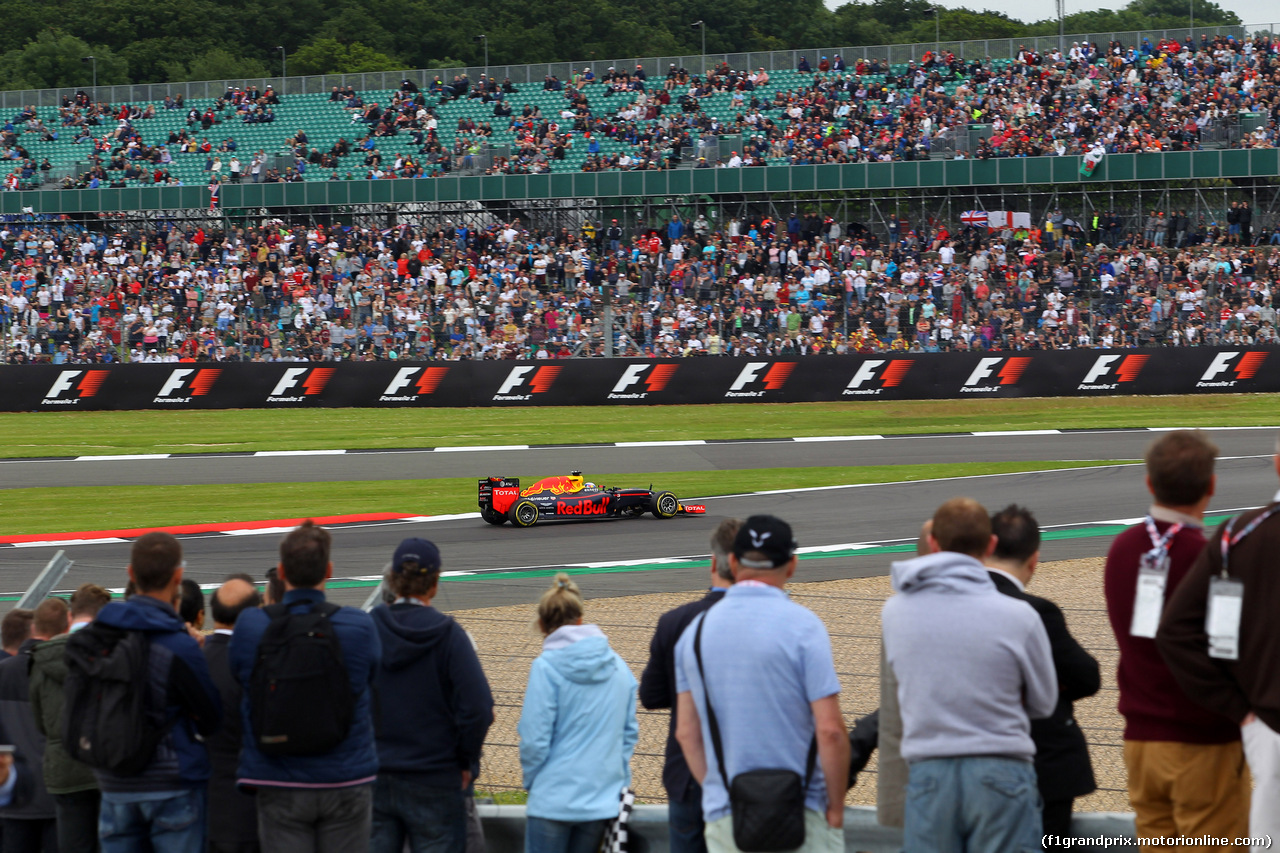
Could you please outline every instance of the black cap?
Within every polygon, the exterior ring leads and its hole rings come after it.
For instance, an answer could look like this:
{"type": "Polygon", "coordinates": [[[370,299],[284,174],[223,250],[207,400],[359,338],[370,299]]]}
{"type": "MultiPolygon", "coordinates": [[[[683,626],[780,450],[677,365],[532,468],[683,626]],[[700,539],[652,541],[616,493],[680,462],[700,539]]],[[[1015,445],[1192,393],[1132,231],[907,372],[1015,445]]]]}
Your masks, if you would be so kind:
{"type": "Polygon", "coordinates": [[[756,515],[748,518],[736,534],[732,551],[743,567],[754,569],[770,569],[782,567],[795,555],[797,544],[794,539],[791,527],[788,523],[772,515],[756,515]],[[762,559],[742,559],[748,553],[763,555],[762,559]]]}
{"type": "Polygon", "coordinates": [[[399,574],[405,571],[404,564],[408,562],[417,563],[417,568],[414,573],[427,574],[433,574],[439,572],[441,568],[441,557],[438,548],[430,541],[419,538],[409,538],[402,541],[396,549],[390,568],[393,573],[399,574]]]}

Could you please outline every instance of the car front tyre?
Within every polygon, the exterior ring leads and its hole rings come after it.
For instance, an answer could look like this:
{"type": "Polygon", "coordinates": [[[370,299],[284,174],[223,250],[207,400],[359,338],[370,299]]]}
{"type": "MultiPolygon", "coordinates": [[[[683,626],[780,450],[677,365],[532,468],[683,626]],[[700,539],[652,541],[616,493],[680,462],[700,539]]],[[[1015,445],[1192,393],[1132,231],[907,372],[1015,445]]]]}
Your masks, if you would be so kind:
{"type": "Polygon", "coordinates": [[[668,519],[677,515],[679,511],[679,504],[678,500],[674,494],[670,492],[660,492],[653,498],[653,507],[652,512],[655,517],[661,519],[668,519]]]}

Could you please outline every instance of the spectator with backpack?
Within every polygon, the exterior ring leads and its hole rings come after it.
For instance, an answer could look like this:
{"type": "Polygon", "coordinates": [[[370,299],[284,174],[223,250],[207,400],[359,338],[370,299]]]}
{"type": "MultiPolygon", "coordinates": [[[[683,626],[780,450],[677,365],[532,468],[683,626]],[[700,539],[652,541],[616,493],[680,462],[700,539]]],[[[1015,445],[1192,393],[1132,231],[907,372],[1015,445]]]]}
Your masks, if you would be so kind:
{"type": "Polygon", "coordinates": [[[528,791],[525,853],[596,853],[609,821],[619,816],[622,795],[630,782],[630,761],[639,735],[636,714],[637,682],[625,663],[611,648],[599,626],[582,624],[584,607],[578,588],[565,573],[557,573],[551,588],[542,595],[538,608],[538,625],[544,637],[542,654],[532,663],[518,729],[524,786],[528,791]]]}
{"type": "Polygon", "coordinates": [[[151,531],[133,544],[128,572],[136,593],[126,601],[106,604],[93,622],[68,637],[62,741],[72,758],[94,766],[102,796],[98,831],[103,853],[204,853],[206,839],[207,785],[211,772],[207,748],[199,738],[213,734],[221,724],[222,706],[200,648],[173,607],[179,596],[183,573],[181,544],[171,534],[151,531]]]}
{"type": "Polygon", "coordinates": [[[67,675],[66,646],[71,634],[88,625],[111,600],[110,594],[100,586],[86,582],[77,588],[70,598],[70,630],[32,649],[29,690],[36,727],[46,739],[43,770],[44,782],[54,800],[60,853],[95,853],[98,849],[98,824],[100,808],[100,794],[93,768],[71,758],[61,740],[61,723],[64,704],[65,680],[67,675]]]}
{"type": "Polygon", "coordinates": [[[471,797],[485,736],[493,719],[493,696],[470,637],[456,621],[430,606],[437,591],[442,564],[439,549],[430,541],[413,537],[398,544],[385,581],[395,600],[378,606],[371,612],[384,652],[373,681],[379,698],[378,755],[380,768],[373,799],[372,853],[400,853],[407,848],[414,853],[463,853],[467,840],[466,797],[471,797]]]}
{"type": "Polygon", "coordinates": [[[308,520],[281,540],[278,573],[286,588],[281,603],[239,614],[229,651],[232,672],[245,691],[242,710],[245,733],[239,769],[239,786],[257,791],[259,838],[262,848],[276,853],[303,853],[322,850],[355,853],[368,850],[371,830],[372,785],[379,771],[372,716],[371,684],[381,656],[381,642],[370,616],[357,608],[339,607],[326,601],[323,587],[332,574],[330,533],[308,520]]]}

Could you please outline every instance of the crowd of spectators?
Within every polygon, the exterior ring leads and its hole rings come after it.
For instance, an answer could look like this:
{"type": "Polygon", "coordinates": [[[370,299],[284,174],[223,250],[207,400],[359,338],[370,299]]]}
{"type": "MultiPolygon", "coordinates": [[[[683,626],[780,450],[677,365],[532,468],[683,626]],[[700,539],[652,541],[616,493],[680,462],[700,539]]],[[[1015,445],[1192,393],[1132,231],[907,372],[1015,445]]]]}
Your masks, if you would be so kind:
{"type": "MultiPolygon", "coordinates": [[[[511,131],[515,153],[494,163],[490,172],[535,173],[548,171],[576,147],[585,147],[584,171],[670,169],[693,155],[697,167],[925,160],[933,156],[987,158],[1085,154],[1098,147],[1109,153],[1196,150],[1208,143],[1215,147],[1276,147],[1280,102],[1276,88],[1280,42],[1265,36],[1249,39],[1202,34],[1198,43],[1191,37],[1130,45],[1075,42],[1067,52],[1021,49],[1012,61],[961,58],[950,52],[925,52],[919,60],[895,67],[886,60],[800,59],[801,77],[779,86],[767,69],[734,69],[724,62],[700,76],[672,64],[663,78],[651,78],[639,64],[633,72],[611,67],[599,77],[588,67],[564,81],[548,76],[542,89],[564,94],[563,109],[547,111],[519,102],[519,90],[507,80],[482,79],[474,84],[462,74],[448,84],[437,77],[428,92],[442,102],[463,97],[493,101],[494,124],[511,131]],[[991,134],[971,147],[963,134],[973,125],[990,126],[991,134]],[[721,157],[718,138],[742,136],[742,148],[721,157]],[[1260,113],[1261,121],[1247,133],[1238,122],[1242,113],[1260,113]],[[602,152],[601,139],[625,142],[621,151],[602,152]]],[[[393,126],[414,128],[426,154],[437,130],[434,107],[422,96],[397,98],[375,133],[394,133],[393,126]]],[[[492,126],[461,120],[455,150],[494,135],[492,126]]]]}
{"type": "Polygon", "coordinates": [[[702,213],[687,222],[678,215],[646,230],[586,222],[580,231],[530,232],[517,220],[480,229],[457,223],[378,230],[340,226],[288,227],[277,219],[224,232],[169,226],[88,230],[62,223],[11,223],[0,230],[0,308],[5,356],[10,363],[212,360],[276,361],[549,358],[604,354],[606,309],[612,318],[614,354],[644,357],[1097,348],[1275,343],[1280,234],[1253,228],[1251,207],[1237,201],[1225,229],[1179,212],[1149,211],[1131,232],[1117,215],[1099,215],[1081,226],[1055,210],[1031,229],[965,227],[954,232],[939,223],[890,221],[885,236],[814,213],[773,219],[732,219],[717,230],[702,213]]]}
{"type": "Polygon", "coordinates": [[[963,58],[948,51],[925,51],[918,60],[896,66],[884,59],[802,58],[796,71],[736,69],[724,62],[700,75],[672,64],[664,75],[611,67],[599,75],[589,66],[564,81],[550,75],[539,85],[458,74],[449,82],[437,76],[424,90],[408,79],[391,97],[335,87],[328,101],[351,116],[352,137],[318,147],[303,129],[284,142],[293,164],[268,169],[261,151],[235,153],[237,125],[274,123],[283,100],[274,90],[231,88],[207,106],[188,108],[180,96],[147,105],[95,103],[85,91],[64,98],[55,121],[27,106],[0,128],[2,157],[13,162],[5,189],[29,189],[46,183],[55,164],[33,155],[25,139],[88,145],[89,169],[60,178],[65,188],[191,183],[169,168],[176,154],[203,154],[203,178],[212,182],[427,178],[451,172],[527,173],[794,164],[872,162],[942,158],[987,158],[1195,150],[1203,147],[1271,148],[1280,142],[1279,41],[1268,36],[1242,38],[1204,35],[1136,44],[1076,42],[1064,52],[1021,49],[1013,59],[963,58]],[[148,134],[146,122],[161,110],[187,111],[187,130],[148,134]],[[482,103],[487,120],[450,108],[453,101],[482,103]],[[721,151],[721,137],[741,142],[733,152],[721,151]],[[378,146],[397,135],[412,145],[378,146]],[[554,96],[551,102],[530,97],[533,91],[554,96]],[[228,139],[211,143],[210,132],[228,139]]]}
{"type": "MultiPolygon", "coordinates": [[[[800,59],[800,79],[774,86],[767,69],[734,69],[724,62],[703,76],[672,65],[662,79],[651,79],[640,65],[632,72],[611,68],[599,77],[588,67],[565,82],[549,76],[542,88],[564,93],[565,107],[553,115],[527,105],[513,115],[518,92],[508,81],[455,79],[450,86],[437,79],[429,91],[442,97],[477,97],[494,102],[494,123],[509,122],[516,155],[493,166],[492,172],[544,172],[576,146],[586,146],[585,170],[671,168],[694,151],[697,167],[869,162],[926,159],[934,155],[981,158],[1084,154],[1099,146],[1108,153],[1195,150],[1207,142],[1217,147],[1276,147],[1280,103],[1276,87],[1278,40],[1202,34],[1198,43],[1190,37],[1131,46],[1075,42],[1067,52],[1021,49],[1013,61],[961,58],[950,52],[927,52],[918,60],[896,67],[886,60],[800,59]],[[971,147],[957,135],[975,125],[989,125],[993,134],[971,147]],[[742,135],[742,148],[722,157],[716,142],[720,136],[742,135]],[[1248,133],[1238,124],[1241,113],[1260,113],[1261,121],[1248,133]],[[629,143],[621,152],[601,153],[601,138],[629,143]],[[728,97],[728,110],[705,108],[728,97]]],[[[431,108],[421,99],[418,117],[434,129],[431,108]]]]}

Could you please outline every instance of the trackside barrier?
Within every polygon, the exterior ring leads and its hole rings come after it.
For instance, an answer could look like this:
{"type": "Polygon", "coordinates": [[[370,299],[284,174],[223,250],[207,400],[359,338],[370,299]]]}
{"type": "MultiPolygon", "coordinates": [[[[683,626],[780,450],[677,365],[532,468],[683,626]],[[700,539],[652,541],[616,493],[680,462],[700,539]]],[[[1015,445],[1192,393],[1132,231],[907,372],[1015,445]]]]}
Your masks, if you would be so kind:
{"type": "MultiPolygon", "coordinates": [[[[875,809],[868,807],[848,807],[845,813],[845,850],[849,853],[900,853],[902,846],[902,830],[880,826],[876,821],[875,809]]],[[[486,846],[489,853],[524,853],[525,806],[479,805],[478,810],[484,826],[486,846]]],[[[1112,839],[1111,846],[1072,845],[1070,849],[1081,851],[1100,851],[1125,846],[1125,839],[1134,839],[1134,820],[1131,814],[1105,813],[1076,813],[1072,828],[1075,839],[1112,839]]],[[[631,853],[669,853],[669,844],[666,805],[636,805],[628,826],[631,853]]],[[[1060,844],[1045,849],[1059,849],[1060,844]]]]}
{"type": "Polygon", "coordinates": [[[1196,347],[1117,350],[982,352],[766,357],[699,357],[663,360],[619,359],[577,359],[526,361],[139,364],[135,365],[37,365],[0,367],[0,411],[358,407],[428,407],[629,405],[1044,397],[1280,392],[1280,347],[1196,347]]]}
{"type": "Polygon", "coordinates": [[[73,561],[66,557],[65,551],[59,550],[44,568],[15,605],[15,609],[32,609],[50,594],[62,580],[73,565],[73,561]]]}

